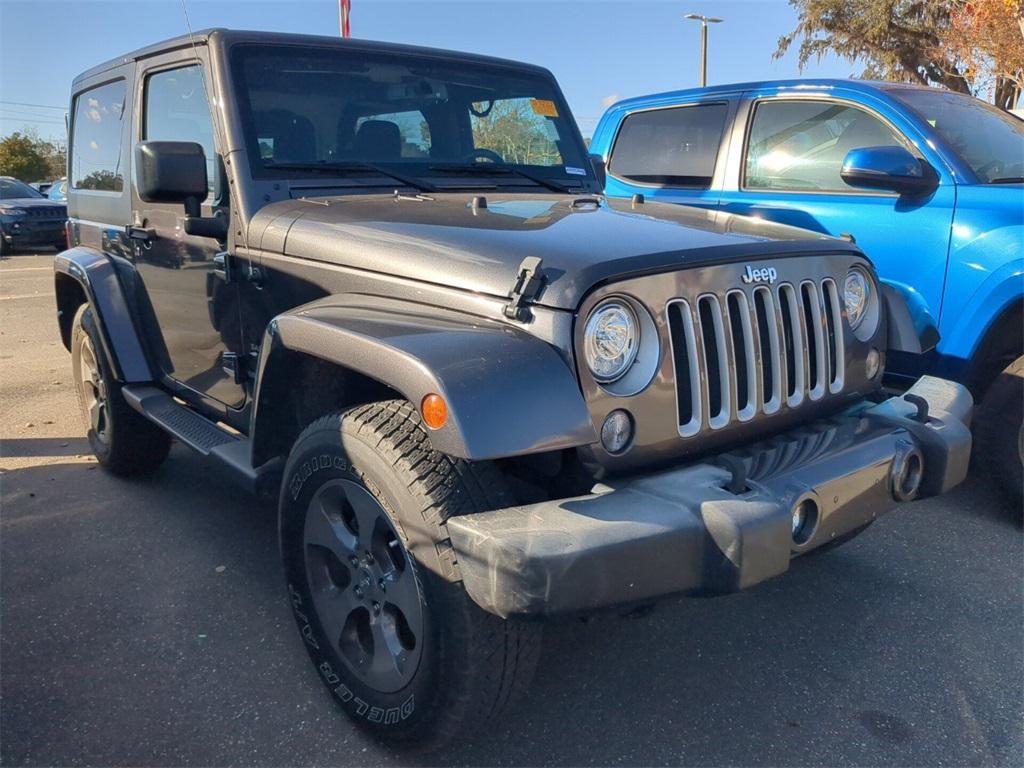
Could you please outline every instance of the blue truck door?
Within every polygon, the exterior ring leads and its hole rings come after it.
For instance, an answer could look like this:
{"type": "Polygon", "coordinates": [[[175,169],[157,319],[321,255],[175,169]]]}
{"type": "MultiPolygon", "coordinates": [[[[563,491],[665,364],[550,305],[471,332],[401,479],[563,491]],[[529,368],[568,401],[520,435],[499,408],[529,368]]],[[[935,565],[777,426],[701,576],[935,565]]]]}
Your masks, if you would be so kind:
{"type": "Polygon", "coordinates": [[[649,200],[715,209],[719,203],[720,178],[724,167],[724,150],[728,145],[726,132],[736,108],[736,100],[718,98],[709,101],[647,108],[627,113],[618,125],[618,129],[607,154],[607,177],[605,191],[608,196],[629,197],[640,192],[649,200]]]}
{"type": "Polygon", "coordinates": [[[849,234],[876,265],[881,278],[910,286],[920,294],[937,324],[940,319],[955,198],[955,186],[941,162],[932,161],[941,179],[939,188],[927,199],[909,199],[893,193],[853,188],[840,179],[841,163],[851,148],[902,144],[920,157],[921,150],[898,126],[875,110],[834,97],[785,95],[746,102],[739,110],[729,166],[730,173],[720,196],[723,211],[758,217],[835,236],[849,234]]]}

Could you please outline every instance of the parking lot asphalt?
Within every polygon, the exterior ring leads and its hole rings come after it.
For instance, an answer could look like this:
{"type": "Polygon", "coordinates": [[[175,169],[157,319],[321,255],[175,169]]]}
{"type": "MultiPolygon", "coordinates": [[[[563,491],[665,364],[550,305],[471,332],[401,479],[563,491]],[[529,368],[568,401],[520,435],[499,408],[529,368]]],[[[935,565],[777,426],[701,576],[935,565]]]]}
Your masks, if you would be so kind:
{"type": "Polygon", "coordinates": [[[362,735],[336,709],[308,662],[290,617],[277,560],[274,503],[248,497],[188,450],[176,445],[167,464],[151,479],[129,482],[105,475],[88,453],[74,399],[69,356],[59,342],[51,293],[51,254],[13,256],[0,262],[0,760],[3,765],[346,765],[747,765],[970,766],[1024,764],[1024,556],[1019,514],[978,477],[945,497],[916,503],[884,518],[856,540],[835,552],[796,561],[788,574],[746,593],[715,599],[669,600],[642,617],[562,621],[549,625],[537,677],[527,700],[493,729],[432,756],[397,754],[362,735]]]}

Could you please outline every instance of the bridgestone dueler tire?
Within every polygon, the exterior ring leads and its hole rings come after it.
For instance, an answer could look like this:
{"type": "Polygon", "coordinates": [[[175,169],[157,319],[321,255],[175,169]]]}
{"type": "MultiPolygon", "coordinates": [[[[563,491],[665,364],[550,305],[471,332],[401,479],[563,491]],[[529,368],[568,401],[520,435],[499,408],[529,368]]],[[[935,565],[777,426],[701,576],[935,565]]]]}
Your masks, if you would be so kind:
{"type": "Polygon", "coordinates": [[[1001,372],[987,390],[980,405],[975,427],[976,452],[979,466],[993,478],[1000,487],[1016,505],[1016,512],[1022,515],[1022,498],[1024,494],[1024,356],[1018,358],[1001,372]]]}
{"type": "Polygon", "coordinates": [[[365,405],[321,418],[304,430],[294,445],[285,467],[279,506],[280,545],[292,609],[307,650],[321,678],[337,702],[358,725],[397,746],[432,750],[496,717],[530,682],[539,653],[541,630],[535,623],[502,620],[479,609],[463,589],[445,524],[448,517],[510,505],[501,474],[489,462],[471,463],[432,451],[427,433],[415,409],[406,401],[389,401],[365,405]],[[327,637],[316,610],[305,561],[305,522],[310,504],[320,488],[348,480],[368,490],[387,516],[406,552],[410,552],[423,610],[422,655],[408,684],[393,692],[378,691],[356,676],[339,650],[338,640],[327,637]]]}
{"type": "Polygon", "coordinates": [[[151,474],[164,462],[169,452],[172,440],[169,435],[130,407],[122,395],[120,382],[115,379],[109,362],[106,357],[94,316],[88,303],[79,307],[72,324],[72,368],[74,384],[91,449],[102,467],[118,476],[137,476],[151,474]],[[93,427],[86,403],[87,395],[83,382],[83,350],[90,350],[94,356],[99,380],[105,389],[105,430],[102,438],[93,427]]]}

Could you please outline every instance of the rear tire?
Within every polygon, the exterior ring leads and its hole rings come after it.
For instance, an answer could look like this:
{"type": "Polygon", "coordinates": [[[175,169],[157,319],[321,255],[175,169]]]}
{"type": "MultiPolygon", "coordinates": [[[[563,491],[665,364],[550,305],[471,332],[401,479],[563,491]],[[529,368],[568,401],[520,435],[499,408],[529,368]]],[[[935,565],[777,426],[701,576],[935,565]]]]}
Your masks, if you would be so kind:
{"type": "Polygon", "coordinates": [[[338,704],[359,726],[396,745],[434,749],[494,718],[529,683],[540,652],[540,627],[533,623],[502,620],[479,609],[462,586],[445,523],[449,517],[511,504],[500,474],[490,463],[470,463],[435,452],[416,410],[406,401],[386,401],[319,418],[298,437],[285,467],[280,500],[280,542],[293,613],[311,659],[338,704]]]}
{"type": "Polygon", "coordinates": [[[114,378],[111,366],[105,355],[94,316],[88,304],[82,304],[76,313],[72,327],[72,371],[79,403],[91,448],[101,466],[114,474],[123,476],[142,475],[154,472],[167,457],[171,444],[170,436],[130,407],[122,395],[121,384],[114,378]]]}
{"type": "Polygon", "coordinates": [[[1024,356],[1018,358],[1003,370],[988,388],[981,402],[975,428],[976,450],[980,466],[984,468],[1015,504],[1018,514],[1022,513],[1022,502],[1024,498],[1024,356]]]}

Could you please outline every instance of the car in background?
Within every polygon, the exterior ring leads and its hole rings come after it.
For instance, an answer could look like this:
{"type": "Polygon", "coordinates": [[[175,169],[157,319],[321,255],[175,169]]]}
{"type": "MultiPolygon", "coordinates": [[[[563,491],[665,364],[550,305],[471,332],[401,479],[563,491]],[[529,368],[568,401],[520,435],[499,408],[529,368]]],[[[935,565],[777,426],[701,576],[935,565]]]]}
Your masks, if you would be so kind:
{"type": "Polygon", "coordinates": [[[63,202],[67,200],[67,178],[53,181],[49,186],[46,195],[49,199],[63,202]]]}
{"type": "Polygon", "coordinates": [[[972,97],[942,90],[894,83],[847,80],[797,80],[726,85],[632,98],[611,106],[599,122],[589,152],[606,174],[605,191],[609,196],[646,198],[745,215],[852,239],[873,260],[882,279],[913,295],[918,328],[934,324],[940,336],[935,350],[926,355],[890,354],[886,366],[895,385],[927,372],[965,383],[981,403],[974,433],[982,463],[1019,501],[1024,479],[1024,135],[1024,121],[972,97]]]}
{"type": "Polygon", "coordinates": [[[52,246],[62,250],[66,243],[65,226],[67,219],[67,207],[63,202],[50,200],[27,184],[11,177],[0,177],[0,255],[6,255],[16,248],[31,248],[52,246]]]}

